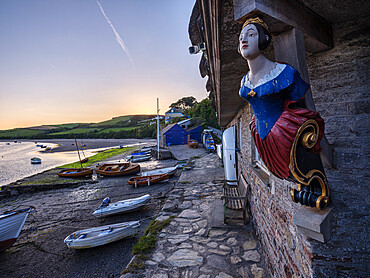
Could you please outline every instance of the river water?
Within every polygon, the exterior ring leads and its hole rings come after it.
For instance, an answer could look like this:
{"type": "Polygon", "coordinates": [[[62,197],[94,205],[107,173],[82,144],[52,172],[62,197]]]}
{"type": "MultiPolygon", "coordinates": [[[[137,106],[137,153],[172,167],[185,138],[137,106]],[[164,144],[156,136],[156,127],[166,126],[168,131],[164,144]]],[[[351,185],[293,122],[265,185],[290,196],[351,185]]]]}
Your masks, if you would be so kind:
{"type": "MultiPolygon", "coordinates": [[[[18,180],[65,164],[74,162],[79,160],[78,156],[76,151],[60,152],[51,153],[47,152],[40,152],[42,149],[36,146],[35,142],[20,142],[15,143],[12,141],[10,142],[0,142],[0,186],[5,185],[18,180]],[[30,159],[34,157],[41,158],[41,164],[31,164],[30,159]]],[[[96,151],[103,149],[101,148],[97,149],[84,150],[84,154],[88,157],[94,155],[96,151]]],[[[42,144],[52,148],[57,146],[56,144],[39,142],[38,144],[42,144]]]]}

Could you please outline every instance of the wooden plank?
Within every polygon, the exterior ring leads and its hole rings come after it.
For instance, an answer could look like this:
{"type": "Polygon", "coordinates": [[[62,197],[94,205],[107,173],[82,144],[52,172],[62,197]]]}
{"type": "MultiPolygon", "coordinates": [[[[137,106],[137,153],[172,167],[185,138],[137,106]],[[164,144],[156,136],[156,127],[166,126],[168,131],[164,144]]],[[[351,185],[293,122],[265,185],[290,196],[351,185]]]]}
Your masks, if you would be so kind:
{"type": "MultiPolygon", "coordinates": [[[[274,41],[274,47],[275,57],[276,61],[283,62],[287,63],[296,68],[300,73],[302,78],[309,84],[309,80],[308,71],[305,52],[304,41],[303,33],[297,29],[293,28],[292,30],[285,32],[275,36],[274,41]]],[[[331,148],[325,135],[324,135],[322,139],[320,144],[322,148],[322,152],[320,154],[323,163],[325,167],[329,168],[333,168],[333,152],[331,148]]],[[[309,89],[306,94],[305,99],[306,106],[308,109],[316,111],[315,105],[312,96],[311,89],[309,89]]]]}
{"type": "Polygon", "coordinates": [[[306,7],[293,0],[234,0],[234,18],[237,22],[242,23],[249,17],[261,16],[268,25],[272,34],[275,35],[288,30],[292,28],[296,28],[302,31],[306,36],[306,46],[308,51],[315,53],[332,48],[333,47],[332,30],[331,25],[324,19],[306,7]]]}

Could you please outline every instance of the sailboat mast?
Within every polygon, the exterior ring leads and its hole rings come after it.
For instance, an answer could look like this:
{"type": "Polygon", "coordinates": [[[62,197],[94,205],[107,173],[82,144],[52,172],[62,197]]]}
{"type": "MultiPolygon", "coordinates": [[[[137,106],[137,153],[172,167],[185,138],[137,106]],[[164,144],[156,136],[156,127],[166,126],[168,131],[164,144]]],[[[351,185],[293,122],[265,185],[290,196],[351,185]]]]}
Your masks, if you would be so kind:
{"type": "Polygon", "coordinates": [[[83,168],[80,155],[77,142],[76,139],[77,138],[73,138],[75,139],[75,142],[78,154],[80,163],[81,165],[81,169],[83,169],[83,168]]]}
{"type": "Polygon", "coordinates": [[[160,131],[159,122],[159,98],[157,98],[157,157],[158,161],[160,157],[159,148],[159,129],[160,131]]]}

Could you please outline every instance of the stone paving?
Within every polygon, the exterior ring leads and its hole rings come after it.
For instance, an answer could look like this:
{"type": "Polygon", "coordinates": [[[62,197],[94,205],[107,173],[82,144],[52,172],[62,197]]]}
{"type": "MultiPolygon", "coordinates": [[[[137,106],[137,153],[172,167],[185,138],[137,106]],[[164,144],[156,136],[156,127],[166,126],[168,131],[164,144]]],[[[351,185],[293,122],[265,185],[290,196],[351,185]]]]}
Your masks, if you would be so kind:
{"type": "Polygon", "coordinates": [[[168,226],[163,229],[159,236],[155,249],[146,262],[145,277],[163,278],[170,277],[228,278],[233,277],[268,277],[260,246],[253,233],[250,224],[245,226],[226,225],[221,228],[212,228],[212,212],[214,208],[214,200],[220,198],[222,190],[221,181],[223,177],[223,169],[221,163],[216,154],[202,154],[200,159],[194,159],[194,165],[192,169],[183,171],[178,183],[168,195],[157,220],[164,220],[172,216],[176,216],[168,226]]]}

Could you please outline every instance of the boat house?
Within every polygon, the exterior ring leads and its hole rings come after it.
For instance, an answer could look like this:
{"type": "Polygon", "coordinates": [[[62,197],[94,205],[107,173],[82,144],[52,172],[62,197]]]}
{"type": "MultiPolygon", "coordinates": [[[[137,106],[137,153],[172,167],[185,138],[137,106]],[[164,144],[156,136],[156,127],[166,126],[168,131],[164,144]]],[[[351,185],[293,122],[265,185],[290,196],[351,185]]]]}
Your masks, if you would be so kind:
{"type": "Polygon", "coordinates": [[[200,143],[202,142],[202,138],[201,134],[203,129],[201,125],[197,126],[187,130],[187,131],[189,134],[189,139],[192,139],[198,141],[200,143]]]}
{"type": "Polygon", "coordinates": [[[198,53],[202,55],[199,67],[200,75],[207,78],[206,89],[217,113],[219,126],[235,136],[235,147],[232,151],[235,158],[235,175],[248,190],[250,218],[259,239],[271,277],[369,277],[368,260],[368,202],[367,198],[369,174],[369,136],[370,132],[369,117],[369,56],[370,5],[368,1],[274,0],[196,0],[189,23],[189,35],[193,46],[188,50],[201,49],[198,53]],[[249,126],[253,116],[251,105],[239,96],[241,80],[248,71],[248,65],[238,52],[237,47],[243,23],[248,19],[260,17],[268,26],[273,36],[272,42],[264,52],[270,60],[286,63],[297,69],[302,77],[310,86],[305,97],[306,108],[319,112],[325,123],[325,135],[320,143],[322,148],[321,157],[330,191],[330,203],[323,211],[293,202],[292,189],[300,190],[301,184],[277,177],[264,168],[254,145],[249,126]]]}
{"type": "Polygon", "coordinates": [[[163,129],[160,132],[160,146],[162,147],[172,145],[180,145],[187,144],[188,136],[189,133],[184,129],[176,123],[167,126],[163,129]]]}

